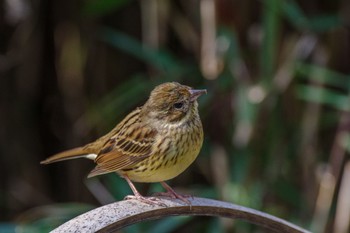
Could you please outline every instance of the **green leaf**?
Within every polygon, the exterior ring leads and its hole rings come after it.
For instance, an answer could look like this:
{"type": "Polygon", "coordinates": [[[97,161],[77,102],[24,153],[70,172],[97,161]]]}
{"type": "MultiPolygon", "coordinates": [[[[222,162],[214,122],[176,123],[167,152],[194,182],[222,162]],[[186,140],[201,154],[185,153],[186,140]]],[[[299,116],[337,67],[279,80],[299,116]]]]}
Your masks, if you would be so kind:
{"type": "Polygon", "coordinates": [[[116,122],[124,117],[141,101],[143,96],[145,100],[149,92],[154,85],[154,83],[149,81],[146,77],[136,75],[125,82],[119,85],[105,96],[99,101],[92,106],[84,117],[87,118],[90,125],[99,125],[101,130],[109,129],[114,126],[116,122]],[[136,95],[139,98],[135,98],[136,95]],[[124,103],[128,103],[127,105],[124,103]]]}
{"type": "Polygon", "coordinates": [[[263,27],[264,35],[262,45],[262,50],[260,58],[260,67],[263,85],[267,88],[271,86],[271,80],[275,71],[276,52],[278,45],[279,24],[281,20],[280,10],[281,0],[268,0],[264,1],[265,5],[263,15],[263,27]]]}
{"type": "Polygon", "coordinates": [[[298,85],[297,90],[297,94],[299,98],[312,102],[314,102],[322,104],[326,104],[340,110],[346,111],[350,111],[350,100],[348,96],[343,94],[340,94],[335,91],[321,87],[316,87],[308,85],[298,85]]]}
{"type": "Polygon", "coordinates": [[[301,78],[316,82],[323,85],[326,85],[338,88],[343,89],[350,92],[350,76],[348,75],[341,74],[339,73],[326,68],[315,65],[312,65],[299,62],[299,63],[296,64],[296,74],[300,74],[301,78]]]}
{"type": "Polygon", "coordinates": [[[165,51],[157,50],[150,48],[131,37],[121,32],[109,28],[105,28],[100,31],[101,39],[114,47],[134,56],[144,62],[153,66],[161,71],[165,72],[169,75],[177,76],[182,74],[187,68],[184,64],[180,64],[177,60],[173,58],[171,54],[165,51]]]}
{"type": "Polygon", "coordinates": [[[313,17],[307,17],[299,6],[296,2],[292,0],[283,1],[282,10],[289,23],[299,30],[308,30],[320,33],[321,32],[325,32],[330,30],[335,27],[341,26],[342,24],[340,18],[336,15],[331,14],[327,15],[320,15],[313,17]]]}
{"type": "Polygon", "coordinates": [[[295,27],[299,29],[305,30],[305,29],[309,28],[309,21],[307,17],[304,14],[301,9],[295,1],[289,0],[291,1],[283,1],[282,8],[282,10],[288,21],[295,27]]]}
{"type": "Polygon", "coordinates": [[[309,23],[311,30],[315,31],[316,32],[326,32],[336,27],[342,26],[342,23],[340,19],[337,15],[320,15],[322,16],[318,16],[310,18],[309,23]]]}

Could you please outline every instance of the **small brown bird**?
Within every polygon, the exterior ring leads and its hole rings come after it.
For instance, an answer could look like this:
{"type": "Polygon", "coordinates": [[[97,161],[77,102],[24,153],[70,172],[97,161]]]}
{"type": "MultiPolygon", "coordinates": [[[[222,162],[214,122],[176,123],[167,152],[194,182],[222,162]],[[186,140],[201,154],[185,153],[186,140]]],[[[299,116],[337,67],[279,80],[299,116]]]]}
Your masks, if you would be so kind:
{"type": "Polygon", "coordinates": [[[174,82],[168,82],[155,87],[146,103],[141,107],[137,108],[129,114],[113,129],[109,133],[93,142],[84,146],[65,151],[52,156],[41,162],[41,164],[47,164],[64,160],[79,158],[85,158],[92,159],[98,165],[89,173],[88,177],[114,172],[126,179],[135,196],[129,196],[129,198],[135,198],[151,204],[156,202],[154,198],[142,196],[137,190],[132,182],[160,182],[167,191],[166,195],[174,198],[178,198],[188,203],[190,202],[184,196],[176,193],[165,181],[174,178],[184,171],[195,159],[199,153],[203,142],[203,131],[201,121],[198,112],[198,107],[197,98],[204,93],[206,93],[206,90],[195,90],[187,86],[174,82]]]}

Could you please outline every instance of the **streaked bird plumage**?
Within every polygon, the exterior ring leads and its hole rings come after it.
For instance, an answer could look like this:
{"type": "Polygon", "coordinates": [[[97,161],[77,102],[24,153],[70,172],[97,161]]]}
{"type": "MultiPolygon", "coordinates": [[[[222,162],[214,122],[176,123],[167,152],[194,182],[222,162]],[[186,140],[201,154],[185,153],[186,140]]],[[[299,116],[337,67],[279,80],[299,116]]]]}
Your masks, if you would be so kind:
{"type": "MultiPolygon", "coordinates": [[[[40,163],[47,164],[64,160],[79,158],[86,158],[93,159],[97,166],[87,175],[90,177],[112,172],[116,172],[125,178],[129,181],[142,182],[162,182],[173,178],[182,173],[195,159],[199,153],[203,140],[203,131],[202,126],[198,112],[198,107],[197,98],[206,91],[193,89],[175,82],[160,84],[152,91],[148,100],[142,107],[137,108],[126,116],[119,124],[106,135],[87,145],[62,152],[52,156],[40,163]]],[[[134,188],[136,187],[131,187],[136,195],[134,188]]]]}

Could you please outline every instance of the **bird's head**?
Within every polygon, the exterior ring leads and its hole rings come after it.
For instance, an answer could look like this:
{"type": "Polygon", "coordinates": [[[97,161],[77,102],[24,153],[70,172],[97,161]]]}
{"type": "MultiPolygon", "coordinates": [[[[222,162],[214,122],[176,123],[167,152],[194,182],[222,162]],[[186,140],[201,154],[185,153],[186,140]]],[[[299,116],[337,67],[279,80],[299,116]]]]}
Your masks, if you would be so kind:
{"type": "Polygon", "coordinates": [[[146,108],[147,114],[151,119],[155,119],[160,120],[164,122],[171,123],[176,123],[190,118],[194,114],[198,114],[197,106],[198,108],[197,98],[204,93],[206,93],[206,90],[195,90],[188,86],[182,85],[176,82],[168,82],[155,87],[151,93],[149,98],[144,107],[146,108]]]}

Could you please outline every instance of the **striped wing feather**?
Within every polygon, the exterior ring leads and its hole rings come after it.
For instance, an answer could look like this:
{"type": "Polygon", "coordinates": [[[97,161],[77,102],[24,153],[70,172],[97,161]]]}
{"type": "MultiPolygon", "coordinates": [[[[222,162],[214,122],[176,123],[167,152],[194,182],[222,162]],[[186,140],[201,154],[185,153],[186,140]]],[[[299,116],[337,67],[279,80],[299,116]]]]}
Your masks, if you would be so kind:
{"type": "Polygon", "coordinates": [[[102,148],[94,161],[98,164],[90,173],[87,177],[91,177],[111,172],[115,172],[119,170],[132,167],[136,164],[149,157],[152,152],[152,147],[157,131],[143,124],[139,120],[139,114],[135,114],[136,110],[131,113],[116,127],[116,131],[114,131],[114,136],[109,139],[102,148]]]}

